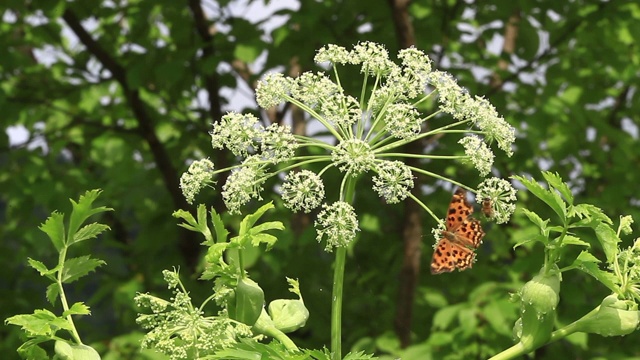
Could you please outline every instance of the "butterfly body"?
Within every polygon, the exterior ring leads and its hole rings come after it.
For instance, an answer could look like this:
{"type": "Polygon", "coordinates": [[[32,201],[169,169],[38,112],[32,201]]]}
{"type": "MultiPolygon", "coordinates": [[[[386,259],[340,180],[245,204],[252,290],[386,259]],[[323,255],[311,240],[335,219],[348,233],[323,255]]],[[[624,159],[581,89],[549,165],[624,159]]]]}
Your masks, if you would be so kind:
{"type": "Polygon", "coordinates": [[[459,187],[454,194],[449,206],[446,224],[446,230],[443,231],[443,236],[438,242],[434,250],[431,265],[431,270],[432,274],[438,274],[444,272],[451,272],[457,269],[461,271],[471,267],[475,259],[475,254],[474,250],[481,244],[484,234],[479,221],[470,217],[473,212],[473,207],[466,201],[466,191],[459,187]]]}

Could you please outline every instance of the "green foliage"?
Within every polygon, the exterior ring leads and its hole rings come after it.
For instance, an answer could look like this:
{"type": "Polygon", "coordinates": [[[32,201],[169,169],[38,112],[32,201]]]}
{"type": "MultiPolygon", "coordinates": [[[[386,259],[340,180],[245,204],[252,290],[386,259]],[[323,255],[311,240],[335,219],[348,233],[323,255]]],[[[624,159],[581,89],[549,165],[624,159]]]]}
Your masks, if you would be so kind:
{"type": "MultiPolygon", "coordinates": [[[[201,358],[260,358],[260,352],[251,352],[245,345],[252,336],[265,335],[275,339],[285,347],[280,350],[283,359],[301,359],[297,346],[284,334],[304,326],[309,316],[309,312],[304,305],[297,280],[288,279],[292,291],[300,300],[274,300],[269,306],[269,314],[264,309],[265,293],[259,285],[248,277],[244,265],[244,252],[265,243],[268,251],[278,239],[265,231],[283,230],[283,224],[277,221],[257,223],[266,212],[274,207],[272,203],[267,203],[253,213],[245,216],[240,223],[238,235],[229,239],[229,231],[225,229],[220,216],[211,208],[211,222],[214,228],[211,232],[205,206],[201,204],[197,210],[197,220],[188,211],[175,211],[174,216],[185,221],[181,226],[200,233],[205,237],[203,245],[208,247],[203,273],[201,279],[215,281],[214,293],[206,298],[200,306],[194,306],[191,297],[181,281],[177,271],[164,271],[165,280],[175,294],[170,301],[148,294],[138,294],[135,300],[138,305],[151,310],[153,314],[140,314],[136,320],[148,331],[143,340],[142,347],[156,350],[174,359],[201,358]],[[221,308],[215,316],[207,316],[203,313],[211,299],[221,308]]],[[[253,348],[271,355],[275,350],[257,343],[251,343],[253,348]]]]}
{"type": "MultiPolygon", "coordinates": [[[[104,220],[112,229],[91,253],[111,265],[101,274],[98,292],[82,281],[74,283],[74,291],[95,309],[114,309],[94,312],[82,337],[102,353],[121,359],[138,355],[139,331],[130,299],[137,290],[167,294],[160,271],[175,264],[184,269],[198,268],[197,242],[173,223],[170,210],[183,208],[176,181],[187,166],[184,161],[210,154],[208,131],[226,109],[256,111],[251,90],[257,79],[276,68],[292,75],[317,68],[311,62],[318,47],[331,42],[347,46],[369,39],[385,44],[391,53],[413,42],[473,94],[484,94],[518,131],[517,148],[511,160],[495,163],[499,174],[538,174],[540,166],[565,177],[577,203],[594,205],[616,220],[617,214],[629,214],[638,220],[637,185],[640,181],[637,128],[640,106],[638,86],[640,4],[632,1],[464,1],[410,2],[407,11],[365,1],[301,1],[299,7],[265,10],[238,11],[229,1],[217,1],[217,9],[204,9],[203,19],[198,17],[198,2],[130,1],[125,3],[44,1],[30,2],[8,0],[0,5],[4,17],[0,27],[0,100],[3,130],[0,135],[0,243],[2,318],[47,307],[38,273],[23,265],[28,257],[49,265],[57,262],[55,247],[42,245],[38,226],[71,195],[99,186],[114,212],[104,220]],[[89,36],[78,37],[79,29],[68,26],[75,17],[89,36]],[[25,132],[26,139],[10,136],[7,132],[25,132]],[[242,63],[257,54],[262,54],[257,63],[242,63]],[[511,48],[501,41],[516,34],[511,48]],[[262,17],[246,21],[257,12],[262,17]]],[[[518,305],[505,299],[538,273],[544,256],[541,230],[520,210],[509,225],[489,227],[472,272],[435,277],[408,265],[402,240],[410,222],[423,224],[425,234],[435,225],[433,221],[408,217],[404,206],[383,207],[375,195],[358,190],[356,209],[362,220],[358,245],[349,250],[345,293],[354,301],[345,304],[344,347],[404,358],[487,358],[512,344],[512,333],[503,329],[519,317],[518,305]],[[394,335],[403,329],[411,334],[408,348],[394,335]],[[454,312],[438,325],[434,328],[432,319],[442,311],[454,312]],[[410,309],[411,323],[398,322],[404,309],[410,309]],[[404,292],[403,281],[413,285],[416,293],[404,292]]],[[[318,249],[307,216],[291,215],[277,200],[271,216],[286,225],[272,251],[246,251],[245,263],[252,276],[273,298],[286,297],[285,276],[299,277],[311,318],[292,338],[302,347],[315,348],[328,343],[329,319],[322,315],[331,299],[330,258],[318,249]]],[[[567,325],[591,310],[605,296],[629,285],[605,270],[616,247],[608,240],[606,253],[588,228],[577,228],[564,236],[564,244],[579,238],[590,245],[567,245],[559,267],[580,266],[580,271],[563,272],[562,297],[557,310],[557,326],[567,325]]],[[[631,337],[605,337],[577,333],[536,351],[535,359],[576,358],[627,358],[639,354],[640,344],[631,337]]],[[[534,196],[521,191],[518,206],[559,227],[556,212],[534,196]]],[[[474,171],[448,161],[432,161],[419,166],[469,182],[474,171]]],[[[10,360],[23,340],[19,326],[0,328],[0,352],[10,360]]],[[[438,182],[427,182],[420,198],[443,211],[451,194],[438,182]]],[[[316,130],[291,107],[262,113],[272,122],[292,119],[300,132],[316,130]]],[[[210,283],[186,276],[183,280],[194,298],[205,298],[210,291],[210,283]]],[[[432,239],[423,235],[422,251],[412,256],[413,263],[430,261],[432,239]]],[[[442,153],[456,145],[446,137],[423,144],[442,153]]],[[[341,78],[344,89],[356,89],[362,77],[354,72],[341,78]]],[[[235,234],[239,219],[220,214],[235,234]]],[[[201,200],[220,209],[221,200],[214,194],[201,200]]],[[[229,158],[216,152],[210,156],[222,168],[229,158]]],[[[327,187],[340,187],[337,179],[328,179],[327,187]]],[[[603,239],[612,231],[602,226],[603,239]]],[[[147,350],[139,357],[153,358],[147,350]]]]}
{"type": "Polygon", "coordinates": [[[496,355],[493,359],[507,359],[531,352],[547,343],[561,339],[577,332],[591,333],[606,336],[617,336],[626,335],[636,330],[640,325],[640,312],[637,307],[640,302],[640,268],[635,268],[640,262],[640,249],[636,249],[638,240],[628,249],[623,250],[618,247],[621,233],[631,233],[632,217],[622,217],[617,231],[612,228],[613,222],[596,206],[585,204],[575,204],[573,196],[567,184],[563,182],[558,174],[543,171],[543,175],[548,185],[548,190],[532,179],[515,176],[529,191],[553,210],[557,218],[554,222],[549,219],[543,220],[535,213],[525,209],[525,214],[539,230],[540,235],[530,240],[544,245],[544,262],[539,274],[525,284],[519,293],[521,304],[520,316],[514,327],[514,335],[519,341],[516,345],[496,355]],[[580,270],[592,276],[614,293],[602,299],[602,303],[576,321],[553,332],[557,307],[559,302],[562,278],[561,274],[571,270],[580,270]],[[569,250],[573,247],[585,247],[593,251],[592,241],[583,240],[594,236],[584,235],[580,237],[571,233],[583,228],[590,229],[595,235],[605,255],[607,266],[604,270],[597,265],[600,261],[596,256],[586,250],[582,250],[574,259],[569,250]],[[562,268],[557,265],[563,263],[571,264],[562,268]]]}
{"type": "Polygon", "coordinates": [[[39,344],[49,341],[55,341],[55,354],[61,359],[69,360],[88,359],[100,359],[99,354],[91,347],[83,344],[77,331],[73,319],[74,315],[90,315],[89,307],[80,301],[69,306],[63,285],[71,283],[92,272],[98,267],[105,264],[104,261],[86,256],[67,258],[70,247],[82,241],[95,238],[110,227],[102,224],[94,223],[80,227],[90,216],[112,210],[105,207],[93,207],[93,203],[99,195],[101,191],[93,190],[85,193],[77,203],[71,199],[72,211],[65,232],[64,215],[55,211],[40,228],[47,235],[59,254],[57,265],[50,269],[43,263],[29,258],[29,265],[53,283],[46,289],[47,298],[51,304],[55,305],[56,300],[60,299],[63,310],[60,316],[46,309],[39,309],[30,314],[15,315],[4,320],[8,324],[20,326],[29,339],[18,349],[18,353],[24,358],[31,359],[48,358],[44,349],[40,348],[39,344]],[[67,332],[71,336],[71,340],[61,338],[57,333],[62,330],[67,332]]]}

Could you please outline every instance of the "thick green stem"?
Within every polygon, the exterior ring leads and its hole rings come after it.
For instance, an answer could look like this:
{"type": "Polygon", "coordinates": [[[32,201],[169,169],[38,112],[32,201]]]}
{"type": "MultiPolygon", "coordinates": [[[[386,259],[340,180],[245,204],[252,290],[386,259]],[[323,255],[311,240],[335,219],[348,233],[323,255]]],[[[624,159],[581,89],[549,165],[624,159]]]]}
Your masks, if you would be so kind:
{"type": "MultiPolygon", "coordinates": [[[[518,356],[522,356],[531,351],[526,349],[521,342],[519,342],[513,346],[490,358],[489,360],[503,360],[512,359],[518,356]]],[[[545,345],[554,342],[574,333],[578,330],[576,321],[562,328],[557,330],[552,333],[550,338],[545,345]]],[[[579,321],[592,316],[597,312],[597,308],[596,308],[579,320],[579,321]]]]}
{"type": "MultiPolygon", "coordinates": [[[[340,360],[342,357],[341,342],[341,321],[343,297],[344,275],[346,260],[346,247],[336,247],[336,256],[334,264],[334,271],[332,295],[331,331],[331,360],[340,360]]],[[[341,200],[349,203],[353,203],[354,199],[356,181],[353,177],[348,177],[345,182],[344,192],[341,200]]]]}
{"type": "Polygon", "coordinates": [[[334,266],[334,274],[332,296],[331,330],[331,352],[333,360],[337,360],[341,359],[341,320],[343,296],[344,274],[346,259],[346,248],[342,247],[338,247],[336,250],[336,256],[334,266]]]}

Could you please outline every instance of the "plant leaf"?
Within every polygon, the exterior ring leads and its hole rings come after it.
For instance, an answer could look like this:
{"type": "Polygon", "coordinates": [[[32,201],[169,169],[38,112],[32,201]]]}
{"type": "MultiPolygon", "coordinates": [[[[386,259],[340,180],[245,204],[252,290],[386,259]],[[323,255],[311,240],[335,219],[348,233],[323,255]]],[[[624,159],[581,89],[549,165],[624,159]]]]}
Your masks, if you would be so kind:
{"type": "Polygon", "coordinates": [[[225,227],[221,217],[215,210],[212,206],[210,211],[212,222],[214,226],[216,237],[215,242],[220,243],[227,242],[229,231],[225,227]]]}
{"type": "Polygon", "coordinates": [[[564,198],[568,204],[572,205],[574,199],[570,189],[566,183],[562,181],[562,179],[558,173],[554,173],[546,171],[542,171],[542,175],[550,186],[557,190],[564,198]]]}
{"type": "Polygon", "coordinates": [[[528,219],[540,229],[540,232],[543,236],[548,237],[549,232],[547,228],[548,222],[549,224],[549,219],[545,220],[543,220],[535,213],[529,210],[523,208],[522,210],[525,215],[528,219]]]}
{"type": "Polygon", "coordinates": [[[38,309],[40,310],[35,310],[33,314],[22,314],[13,316],[5,320],[5,323],[20,326],[30,336],[53,336],[55,332],[61,329],[71,330],[71,327],[65,319],[58,318],[55,314],[45,309],[38,309]]]}
{"type": "Polygon", "coordinates": [[[86,192],[85,194],[80,197],[77,203],[72,199],[70,199],[73,209],[69,221],[69,225],[67,239],[73,239],[77,231],[87,218],[95,214],[107,211],[112,211],[113,209],[102,206],[103,207],[92,208],[92,204],[100,194],[101,190],[94,189],[86,192]]]}
{"type": "Polygon", "coordinates": [[[47,234],[57,251],[60,252],[65,245],[65,237],[64,232],[65,232],[63,220],[63,214],[54,211],[47,219],[44,223],[40,225],[39,229],[47,234]]]}
{"type": "Polygon", "coordinates": [[[532,179],[527,179],[523,177],[519,176],[514,176],[514,178],[520,181],[533,195],[537,197],[548,205],[560,218],[562,222],[566,222],[566,205],[559,195],[554,191],[549,190],[545,189],[538,183],[532,179]]]}
{"type": "Polygon", "coordinates": [[[605,224],[601,224],[596,227],[595,232],[598,239],[603,249],[608,263],[612,264],[615,261],[618,250],[618,244],[620,240],[615,231],[609,226],[605,224]]]}
{"type": "Polygon", "coordinates": [[[46,293],[46,297],[49,302],[53,305],[55,305],[55,301],[58,297],[60,293],[60,287],[59,287],[57,282],[54,282],[47,287],[46,293]]]}
{"type": "Polygon", "coordinates": [[[183,219],[187,223],[182,223],[177,225],[192,231],[201,233],[205,237],[205,241],[201,244],[206,245],[213,243],[213,238],[210,230],[208,226],[206,212],[206,207],[202,204],[200,204],[197,209],[197,215],[198,219],[196,220],[191,213],[183,210],[179,210],[174,212],[172,216],[183,219]]]}
{"type": "Polygon", "coordinates": [[[110,227],[106,225],[98,223],[93,223],[85,226],[78,230],[75,234],[73,238],[68,245],[71,245],[86,240],[97,237],[100,234],[106,230],[110,230],[110,227]]]}
{"type": "Polygon", "coordinates": [[[585,246],[588,248],[592,247],[589,243],[582,240],[574,236],[570,235],[566,235],[563,240],[562,243],[564,245],[574,245],[585,246]]]}
{"type": "Polygon", "coordinates": [[[63,312],[62,316],[64,317],[68,315],[90,315],[91,313],[89,307],[84,304],[85,303],[79,302],[75,302],[69,309],[69,310],[63,312]]]}
{"type": "Polygon", "coordinates": [[[619,293],[619,288],[616,282],[617,278],[612,274],[606,271],[601,270],[598,265],[600,261],[587,251],[582,251],[573,263],[572,266],[594,277],[604,285],[615,293],[619,293]]]}
{"type": "Polygon", "coordinates": [[[243,238],[253,227],[253,226],[265,212],[273,208],[274,208],[273,202],[269,202],[261,207],[253,213],[246,216],[244,218],[241,222],[238,234],[238,238],[243,238]]]}
{"type": "Polygon", "coordinates": [[[62,272],[62,283],[70,283],[76,280],[94,270],[98,267],[107,264],[102,260],[90,258],[87,254],[87,256],[83,256],[69,259],[65,261],[62,272]]]}
{"type": "Polygon", "coordinates": [[[33,268],[40,273],[41,276],[45,276],[55,281],[55,277],[51,274],[56,273],[57,269],[48,269],[42,262],[29,258],[28,259],[28,264],[33,268]]]}

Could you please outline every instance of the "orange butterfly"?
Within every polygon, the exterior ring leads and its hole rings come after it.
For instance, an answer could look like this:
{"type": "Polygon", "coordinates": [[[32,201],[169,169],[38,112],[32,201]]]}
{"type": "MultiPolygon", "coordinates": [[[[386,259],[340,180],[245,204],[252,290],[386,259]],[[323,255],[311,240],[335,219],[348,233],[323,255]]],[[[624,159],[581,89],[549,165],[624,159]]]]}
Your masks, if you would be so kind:
{"type": "Polygon", "coordinates": [[[475,254],[474,250],[482,243],[482,239],[485,234],[482,229],[479,221],[470,217],[473,212],[473,208],[466,199],[466,191],[460,188],[455,191],[449,207],[446,222],[446,228],[434,251],[431,264],[431,274],[438,274],[444,272],[451,272],[457,269],[460,271],[471,268],[475,258],[475,254]]]}

